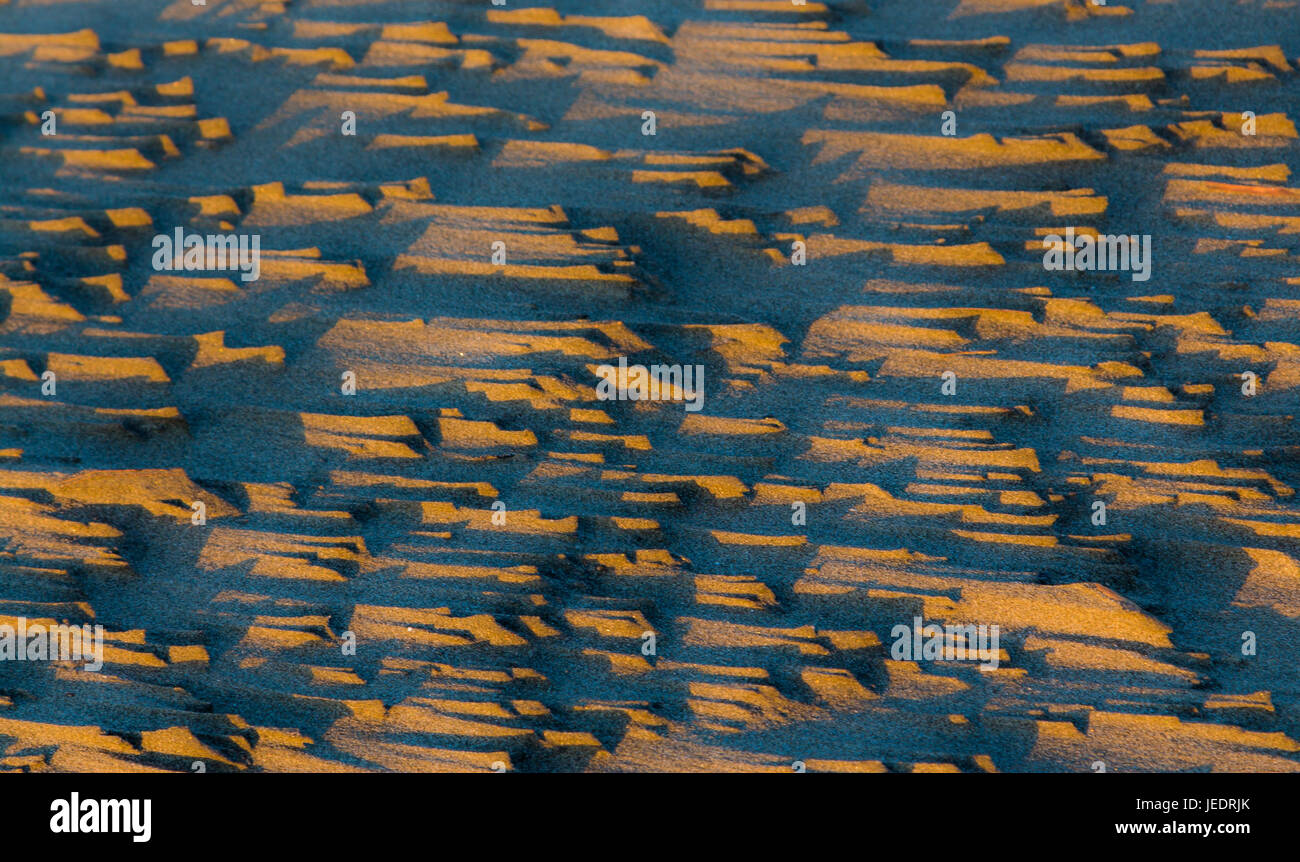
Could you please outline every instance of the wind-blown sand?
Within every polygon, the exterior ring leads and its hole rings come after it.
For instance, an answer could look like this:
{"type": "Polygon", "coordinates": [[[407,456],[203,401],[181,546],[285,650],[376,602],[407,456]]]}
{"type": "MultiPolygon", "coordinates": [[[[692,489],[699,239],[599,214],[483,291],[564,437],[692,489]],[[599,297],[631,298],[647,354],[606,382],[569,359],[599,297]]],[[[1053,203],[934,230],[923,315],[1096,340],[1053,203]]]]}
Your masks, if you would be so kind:
{"type": "Polygon", "coordinates": [[[1297,130],[1300,1],[1292,0],[965,0],[793,3],[783,0],[417,2],[184,0],[0,0],[0,620],[103,625],[105,664],[0,661],[0,768],[18,770],[220,770],[1293,771],[1300,769],[1300,241],[1297,130]],[[1150,273],[1045,271],[1042,238],[1067,232],[1151,236],[1150,273]],[[177,232],[260,237],[260,275],[155,270],[152,238],[177,232]],[[704,366],[704,405],[598,399],[598,366],[628,363],[704,366]],[[896,658],[895,626],[924,623],[999,626],[998,665],[896,658]]]}

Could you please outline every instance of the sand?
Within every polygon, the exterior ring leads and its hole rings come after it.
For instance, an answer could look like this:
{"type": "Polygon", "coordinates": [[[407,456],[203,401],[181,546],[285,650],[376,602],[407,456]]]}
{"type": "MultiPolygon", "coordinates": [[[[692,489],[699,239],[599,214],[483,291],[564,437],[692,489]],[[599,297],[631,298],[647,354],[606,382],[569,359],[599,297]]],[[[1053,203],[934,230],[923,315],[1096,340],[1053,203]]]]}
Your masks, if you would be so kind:
{"type": "Polygon", "coordinates": [[[419,2],[190,0],[0,0],[0,625],[101,625],[103,668],[72,661],[0,661],[0,771],[643,771],[1080,772],[1300,770],[1300,248],[1298,0],[890,0],[794,4],[785,0],[419,2]],[[257,239],[256,271],[220,254],[189,270],[157,255],[178,236],[257,239]],[[1130,238],[1128,268],[1046,269],[1044,238],[1070,235],[1076,250],[1130,238]],[[652,400],[602,397],[630,385],[627,368],[701,369],[698,409],[670,382],[652,400]],[[974,626],[946,654],[926,654],[926,626],[974,626]]]}

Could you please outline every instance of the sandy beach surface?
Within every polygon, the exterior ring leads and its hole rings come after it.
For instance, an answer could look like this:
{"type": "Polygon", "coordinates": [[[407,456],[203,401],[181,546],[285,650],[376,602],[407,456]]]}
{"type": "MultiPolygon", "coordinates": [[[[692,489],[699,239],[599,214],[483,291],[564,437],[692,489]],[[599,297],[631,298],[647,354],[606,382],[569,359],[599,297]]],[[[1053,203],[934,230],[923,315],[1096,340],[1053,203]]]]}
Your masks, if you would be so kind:
{"type": "Polygon", "coordinates": [[[0,771],[734,771],[981,772],[1300,771],[1300,187],[1299,0],[595,0],[285,0],[0,0],[0,659],[5,627],[101,626],[103,667],[38,658],[0,661],[0,771]],[[650,393],[636,382],[652,366],[675,379],[650,393]]]}

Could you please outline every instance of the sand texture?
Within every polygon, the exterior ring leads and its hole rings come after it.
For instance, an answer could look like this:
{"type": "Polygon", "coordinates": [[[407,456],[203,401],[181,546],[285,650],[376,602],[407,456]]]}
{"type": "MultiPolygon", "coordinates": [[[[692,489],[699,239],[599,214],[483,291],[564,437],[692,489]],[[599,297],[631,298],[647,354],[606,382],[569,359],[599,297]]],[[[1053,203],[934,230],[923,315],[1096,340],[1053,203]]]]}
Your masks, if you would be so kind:
{"type": "Polygon", "coordinates": [[[971,772],[1300,771],[1300,143],[1300,1],[1288,0],[844,0],[507,0],[284,0],[0,0],[0,619],[102,625],[105,664],[0,660],[0,771],[748,771],[971,772]],[[924,622],[999,627],[998,664],[895,656],[895,626],[924,622]],[[703,402],[601,399],[599,368],[626,363],[703,366],[703,402]],[[156,268],[153,239],[183,234],[258,236],[261,273],[156,268]],[[1043,238],[1148,236],[1150,273],[1045,269],[1043,238]]]}

